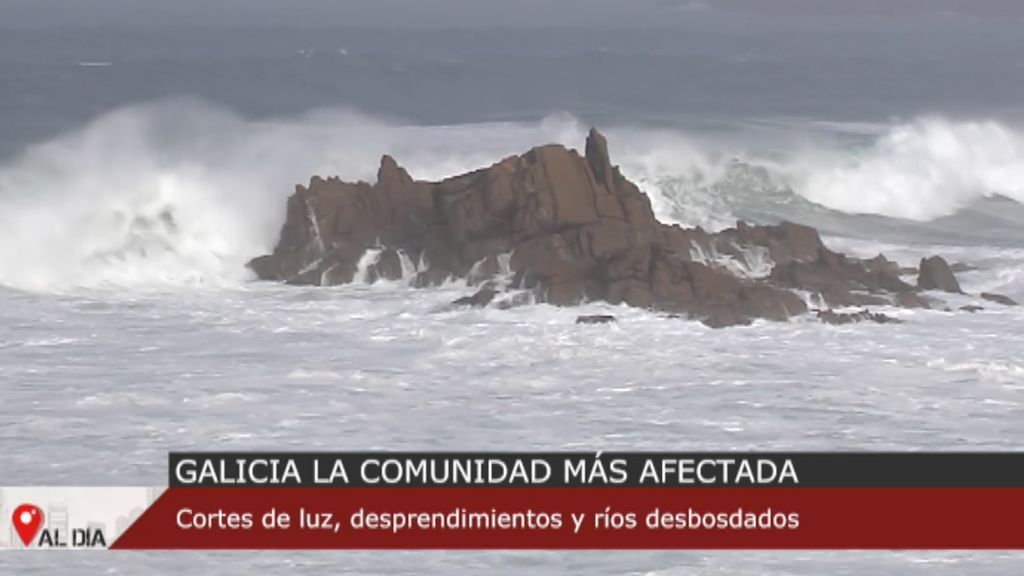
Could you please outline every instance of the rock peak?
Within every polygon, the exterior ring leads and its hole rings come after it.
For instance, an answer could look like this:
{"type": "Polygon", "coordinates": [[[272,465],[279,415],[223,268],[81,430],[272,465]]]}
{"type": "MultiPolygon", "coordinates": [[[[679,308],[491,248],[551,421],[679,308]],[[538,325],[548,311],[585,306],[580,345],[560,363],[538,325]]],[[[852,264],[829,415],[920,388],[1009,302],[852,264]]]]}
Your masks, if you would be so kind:
{"type": "Polygon", "coordinates": [[[587,162],[598,181],[607,184],[611,173],[611,164],[608,149],[607,140],[604,135],[595,128],[591,128],[586,139],[585,154],[587,162]]]}
{"type": "Polygon", "coordinates": [[[385,154],[381,159],[377,177],[378,184],[386,186],[390,184],[411,182],[412,179],[408,172],[401,167],[399,165],[392,156],[385,154]]]}

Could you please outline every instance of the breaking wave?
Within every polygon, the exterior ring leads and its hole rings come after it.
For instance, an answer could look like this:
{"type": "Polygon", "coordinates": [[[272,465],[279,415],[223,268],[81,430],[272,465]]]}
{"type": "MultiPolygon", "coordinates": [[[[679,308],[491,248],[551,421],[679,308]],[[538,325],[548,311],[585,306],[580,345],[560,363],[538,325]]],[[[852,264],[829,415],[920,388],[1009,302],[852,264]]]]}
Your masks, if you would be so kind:
{"type": "MultiPolygon", "coordinates": [[[[272,248],[284,215],[284,200],[294,187],[314,174],[335,174],[347,179],[373,180],[380,154],[391,153],[418,178],[438,178],[485,165],[538,144],[556,142],[580,148],[588,127],[572,116],[558,115],[533,123],[487,123],[446,126],[414,126],[345,110],[316,111],[298,118],[250,120],[224,109],[191,100],[173,100],[122,109],[103,116],[79,130],[32,147],[0,167],[0,284],[30,290],[58,290],[78,287],[236,284],[248,278],[245,261],[272,248]]],[[[997,195],[1024,202],[1024,135],[996,122],[954,122],[934,117],[886,128],[855,141],[820,132],[762,146],[742,134],[716,135],[608,126],[614,161],[649,194],[661,219],[716,228],[731,224],[738,217],[767,220],[828,210],[926,221],[952,214],[985,197],[997,195]]]]}
{"type": "Polygon", "coordinates": [[[893,126],[881,126],[867,132],[861,125],[848,133],[841,124],[830,125],[831,130],[814,132],[790,128],[793,132],[773,135],[781,145],[758,142],[743,148],[736,143],[747,140],[746,134],[733,134],[725,141],[709,137],[701,141],[679,135],[660,137],[662,146],[652,146],[622,160],[638,181],[654,189],[661,213],[685,222],[716,227],[733,222],[737,216],[779,218],[795,211],[805,217],[822,208],[845,214],[867,214],[923,222],[952,215],[985,198],[1004,197],[1024,204],[1024,133],[995,121],[957,122],[931,117],[893,126]]]}
{"type": "Polygon", "coordinates": [[[410,127],[371,118],[348,110],[320,111],[298,118],[250,121],[224,109],[191,100],[174,100],[118,110],[100,118],[80,130],[32,147],[0,169],[0,284],[30,290],[56,290],[79,287],[235,284],[248,278],[245,261],[272,249],[284,217],[285,199],[298,183],[307,182],[313,174],[336,174],[348,179],[373,180],[381,154],[393,153],[419,177],[440,177],[483,165],[540,141],[571,142],[582,132],[573,118],[556,118],[528,125],[444,127],[410,127]]]}
{"type": "Polygon", "coordinates": [[[891,128],[866,150],[853,154],[838,154],[829,150],[807,154],[801,159],[804,165],[797,173],[796,189],[803,197],[832,209],[853,213],[870,213],[917,220],[927,220],[948,215],[968,206],[979,198],[1000,195],[1024,203],[1024,135],[994,121],[978,122],[951,122],[938,118],[927,118],[891,128]]]}

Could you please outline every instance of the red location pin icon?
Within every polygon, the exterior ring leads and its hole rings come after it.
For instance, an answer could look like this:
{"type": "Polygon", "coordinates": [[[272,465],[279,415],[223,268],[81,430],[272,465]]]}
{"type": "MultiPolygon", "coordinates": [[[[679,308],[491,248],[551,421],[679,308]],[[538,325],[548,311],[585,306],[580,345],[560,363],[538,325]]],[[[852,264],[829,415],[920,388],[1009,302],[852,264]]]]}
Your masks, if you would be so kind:
{"type": "Polygon", "coordinates": [[[43,521],[43,514],[41,509],[35,505],[27,504],[22,504],[15,509],[12,516],[12,523],[17,533],[25,546],[29,545],[38,533],[43,521]]]}

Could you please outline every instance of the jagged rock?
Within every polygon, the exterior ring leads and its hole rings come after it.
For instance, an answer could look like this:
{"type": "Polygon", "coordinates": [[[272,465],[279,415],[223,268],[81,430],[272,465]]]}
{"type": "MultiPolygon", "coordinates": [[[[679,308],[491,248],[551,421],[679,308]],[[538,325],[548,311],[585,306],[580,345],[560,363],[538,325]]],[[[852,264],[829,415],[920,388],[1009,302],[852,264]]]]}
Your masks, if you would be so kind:
{"type": "Polygon", "coordinates": [[[611,315],[581,315],[576,318],[575,324],[604,324],[617,322],[615,316],[611,315]]]}
{"type": "Polygon", "coordinates": [[[840,313],[830,309],[817,311],[817,318],[823,323],[835,325],[842,325],[867,321],[883,324],[892,323],[903,323],[902,320],[880,313],[873,313],[866,309],[851,313],[840,313]]]}
{"type": "Polygon", "coordinates": [[[458,306],[485,307],[496,297],[498,293],[493,287],[485,286],[472,295],[460,298],[452,302],[453,305],[458,306]]]}
{"type": "Polygon", "coordinates": [[[971,313],[975,313],[984,310],[983,306],[973,305],[967,305],[960,307],[960,310],[971,313]]]}
{"type": "Polygon", "coordinates": [[[924,290],[938,290],[953,293],[963,293],[954,274],[947,262],[942,258],[938,256],[931,257],[922,259],[919,268],[919,274],[917,284],[919,289],[924,290]]]}
{"type": "Polygon", "coordinates": [[[428,288],[456,278],[485,288],[456,302],[462,305],[488,305],[502,286],[528,291],[519,299],[567,306],[598,300],[678,314],[715,327],[749,324],[755,319],[782,320],[808,312],[805,300],[796,291],[808,292],[829,307],[891,304],[928,307],[930,301],[901,279],[901,269],[881,255],[866,261],[829,251],[814,228],[788,222],[772,225],[740,224],[716,233],[663,224],[655,219],[649,199],[611,163],[606,138],[596,130],[589,131],[583,155],[559,145],[541,146],[475,171],[434,182],[416,181],[389,156],[382,157],[375,184],[314,177],[289,198],[279,242],[272,254],[254,259],[249,266],[260,278],[296,284],[329,285],[353,281],[366,250],[383,250],[377,261],[366,269],[366,280],[402,278],[401,252],[418,267],[412,285],[428,288]],[[741,269],[771,265],[770,275],[743,274],[741,269]]]}
{"type": "Polygon", "coordinates": [[[1007,306],[1016,306],[1019,304],[1014,300],[1006,296],[998,294],[992,293],[981,293],[980,296],[982,299],[1007,306]]]}
{"type": "Polygon", "coordinates": [[[871,260],[858,260],[833,252],[821,245],[816,258],[793,262],[783,265],[776,264],[769,277],[778,284],[792,288],[809,290],[817,294],[818,299],[829,307],[854,306],[913,303],[915,307],[928,307],[927,301],[916,297],[914,287],[901,280],[898,267],[881,255],[871,260]]]}

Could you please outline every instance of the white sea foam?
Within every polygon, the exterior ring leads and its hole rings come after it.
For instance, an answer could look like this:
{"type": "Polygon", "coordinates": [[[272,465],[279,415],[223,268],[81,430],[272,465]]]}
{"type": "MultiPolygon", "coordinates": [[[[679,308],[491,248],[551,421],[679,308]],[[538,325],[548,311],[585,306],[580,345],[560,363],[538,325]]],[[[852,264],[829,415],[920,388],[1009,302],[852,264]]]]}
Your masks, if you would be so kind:
{"type": "Polygon", "coordinates": [[[982,197],[1001,195],[1020,202],[1024,201],[1024,134],[996,121],[955,122],[933,117],[893,127],[866,149],[854,153],[825,149],[805,152],[791,171],[797,192],[808,199],[829,208],[846,212],[878,214],[916,220],[928,220],[954,213],[982,197]]]}
{"type": "MultiPolygon", "coordinates": [[[[106,286],[235,284],[248,278],[245,261],[272,248],[284,215],[284,200],[296,184],[318,174],[373,181],[381,154],[391,153],[418,178],[440,178],[485,165],[538,144],[556,142],[581,149],[587,126],[565,114],[530,123],[488,123],[445,126],[416,126],[374,118],[346,110],[317,111],[298,118],[249,121],[227,110],[194,101],[175,100],[122,109],[101,117],[80,130],[36,146],[0,168],[0,284],[34,290],[106,286]]],[[[992,122],[954,122],[931,117],[891,128],[859,150],[825,137],[813,148],[806,137],[788,139],[784,152],[760,150],[734,135],[728,138],[617,126],[608,127],[614,161],[651,196],[657,214],[665,220],[717,229],[733,223],[736,213],[763,206],[784,217],[788,206],[811,200],[825,207],[852,213],[872,213],[921,220],[950,214],[985,196],[998,195],[1024,201],[1024,137],[1009,127],[992,122]]]]}
{"type": "Polygon", "coordinates": [[[581,141],[583,130],[569,117],[525,125],[422,128],[395,125],[347,111],[322,111],[298,119],[249,122],[230,112],[201,103],[181,100],[123,109],[100,118],[83,129],[29,149],[21,157],[0,168],[0,284],[34,290],[59,290],[65,287],[236,283],[247,278],[245,261],[272,248],[284,216],[284,200],[297,183],[307,181],[312,174],[336,174],[351,179],[373,180],[381,154],[393,153],[419,177],[441,177],[486,164],[531,145],[547,141],[581,141]]]}

